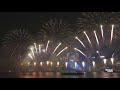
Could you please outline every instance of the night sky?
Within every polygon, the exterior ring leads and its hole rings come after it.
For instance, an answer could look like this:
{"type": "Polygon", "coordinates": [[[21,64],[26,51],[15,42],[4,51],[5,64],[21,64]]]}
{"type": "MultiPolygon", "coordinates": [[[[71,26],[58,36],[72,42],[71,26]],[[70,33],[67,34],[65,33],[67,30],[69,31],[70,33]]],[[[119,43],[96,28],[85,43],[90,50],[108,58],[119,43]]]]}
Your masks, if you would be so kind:
{"type": "MultiPolygon", "coordinates": [[[[1,40],[6,33],[10,30],[17,29],[26,29],[32,32],[32,34],[33,34],[39,31],[41,26],[50,19],[61,19],[67,23],[75,25],[73,24],[76,24],[76,21],[80,14],[80,12],[0,12],[0,42],[1,40]]],[[[7,61],[9,57],[7,55],[7,50],[6,52],[5,48],[0,47],[0,68],[2,68],[8,65],[7,61]]]]}
{"type": "Polygon", "coordinates": [[[14,28],[25,28],[31,30],[32,32],[37,31],[40,29],[41,24],[43,24],[49,20],[50,19],[55,19],[53,18],[62,19],[67,23],[68,23],[72,24],[76,22],[77,18],[78,18],[80,13],[78,12],[0,12],[0,29],[1,33],[3,33],[10,30],[14,28]]]}

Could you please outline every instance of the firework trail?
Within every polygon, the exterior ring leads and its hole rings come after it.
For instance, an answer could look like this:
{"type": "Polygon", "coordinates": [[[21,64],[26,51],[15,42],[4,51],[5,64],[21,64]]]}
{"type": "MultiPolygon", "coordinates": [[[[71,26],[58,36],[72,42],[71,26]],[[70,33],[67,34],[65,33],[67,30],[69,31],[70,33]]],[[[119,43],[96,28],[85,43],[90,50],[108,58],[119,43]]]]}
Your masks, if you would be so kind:
{"type": "Polygon", "coordinates": [[[86,57],[87,57],[82,51],[76,48],[73,49],[76,50],[86,57]]]}
{"type": "Polygon", "coordinates": [[[62,43],[59,43],[54,50],[53,53],[54,54],[57,49],[61,44],[62,43]]]}
{"type": "Polygon", "coordinates": [[[81,43],[84,48],[86,48],[83,42],[77,37],[74,38],[76,39],[81,43]]]}
{"type": "Polygon", "coordinates": [[[61,54],[62,52],[68,48],[69,47],[66,47],[58,53],[57,56],[61,54]]]}

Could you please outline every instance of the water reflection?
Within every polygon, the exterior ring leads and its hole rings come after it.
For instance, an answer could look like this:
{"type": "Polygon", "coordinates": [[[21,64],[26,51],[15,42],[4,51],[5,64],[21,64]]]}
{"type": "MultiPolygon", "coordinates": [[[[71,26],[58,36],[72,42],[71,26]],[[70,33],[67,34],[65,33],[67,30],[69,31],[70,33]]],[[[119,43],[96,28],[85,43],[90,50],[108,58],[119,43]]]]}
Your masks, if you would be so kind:
{"type": "Polygon", "coordinates": [[[27,72],[25,73],[19,73],[19,76],[17,77],[22,78],[120,78],[120,73],[114,73],[100,72],[85,72],[84,75],[61,75],[61,73],[59,72],[33,72],[29,73],[31,72],[27,72]]]}

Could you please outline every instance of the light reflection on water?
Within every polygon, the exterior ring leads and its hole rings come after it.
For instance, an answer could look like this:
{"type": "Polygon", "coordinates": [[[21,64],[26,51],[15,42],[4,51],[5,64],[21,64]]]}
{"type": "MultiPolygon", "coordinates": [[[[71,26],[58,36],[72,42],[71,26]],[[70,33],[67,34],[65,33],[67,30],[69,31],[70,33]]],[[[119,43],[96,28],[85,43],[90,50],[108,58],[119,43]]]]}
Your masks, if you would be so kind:
{"type": "Polygon", "coordinates": [[[33,72],[29,73],[28,72],[24,73],[19,73],[19,76],[17,77],[22,78],[120,78],[120,73],[113,73],[99,72],[85,72],[84,75],[61,75],[61,73],[59,72],[33,72]]]}

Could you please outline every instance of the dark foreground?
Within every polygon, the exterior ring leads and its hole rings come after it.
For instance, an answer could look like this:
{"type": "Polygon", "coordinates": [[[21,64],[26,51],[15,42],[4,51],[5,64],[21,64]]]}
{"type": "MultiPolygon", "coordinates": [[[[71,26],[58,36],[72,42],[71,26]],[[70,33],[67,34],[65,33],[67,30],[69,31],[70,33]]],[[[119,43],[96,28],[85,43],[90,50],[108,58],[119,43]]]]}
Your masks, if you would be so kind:
{"type": "Polygon", "coordinates": [[[63,75],[59,72],[26,72],[24,73],[0,73],[0,78],[120,78],[120,73],[114,73],[100,72],[86,72],[82,75],[63,75]]]}

